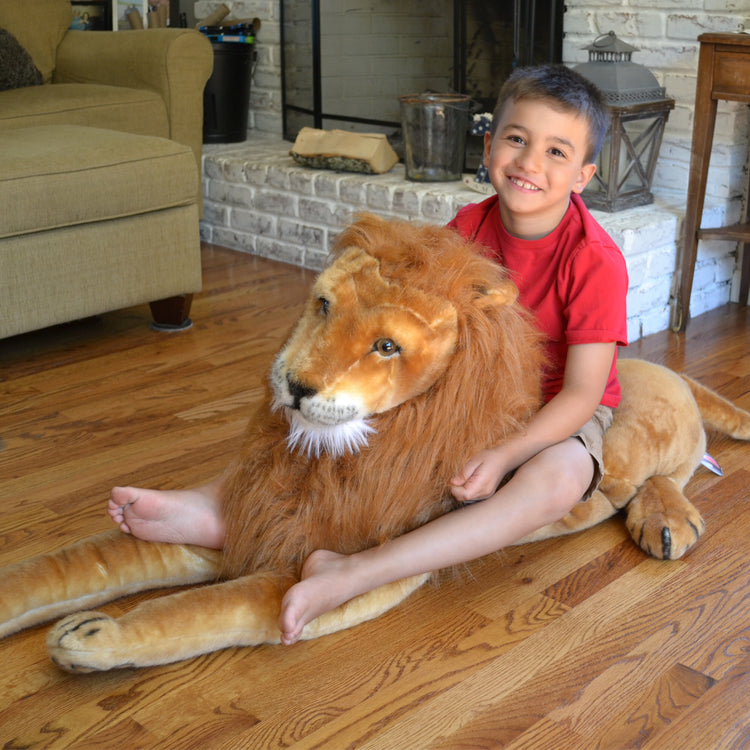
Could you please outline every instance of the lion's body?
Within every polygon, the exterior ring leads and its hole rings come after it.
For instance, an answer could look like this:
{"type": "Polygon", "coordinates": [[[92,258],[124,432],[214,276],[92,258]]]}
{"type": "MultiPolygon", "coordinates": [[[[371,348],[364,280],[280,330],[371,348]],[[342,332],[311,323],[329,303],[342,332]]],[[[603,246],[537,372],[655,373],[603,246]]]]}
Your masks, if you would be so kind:
{"type": "MultiPolygon", "coordinates": [[[[393,538],[454,508],[447,481],[476,451],[509,438],[539,406],[543,358],[540,340],[503,271],[449,231],[367,218],[340,235],[336,257],[317,281],[299,322],[274,364],[271,375],[272,391],[248,426],[241,451],[226,476],[223,499],[228,535],[223,553],[182,546],[148,543],[114,531],[66,550],[26,561],[0,572],[0,636],[56,616],[142,589],[223,579],[219,583],[144,602],[118,620],[91,611],[71,615],[51,630],[47,640],[53,659],[72,672],[165,663],[224,647],[279,641],[275,623],[281,597],[295,580],[308,553],[320,547],[351,553],[393,538]]],[[[581,530],[625,509],[628,527],[639,545],[657,557],[679,557],[702,532],[702,518],[681,492],[706,449],[702,420],[738,438],[750,439],[750,416],[707,390],[659,366],[633,360],[621,362],[623,400],[605,440],[605,477],[600,490],[561,521],[537,532],[525,541],[581,530]]],[[[347,627],[382,613],[426,580],[426,575],[377,589],[312,622],[302,634],[306,639],[347,627]]]]}

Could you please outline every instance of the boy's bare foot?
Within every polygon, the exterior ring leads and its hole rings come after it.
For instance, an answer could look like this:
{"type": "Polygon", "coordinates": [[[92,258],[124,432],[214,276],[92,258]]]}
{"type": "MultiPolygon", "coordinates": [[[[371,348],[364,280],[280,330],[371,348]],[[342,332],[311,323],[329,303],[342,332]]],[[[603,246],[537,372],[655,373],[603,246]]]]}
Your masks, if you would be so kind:
{"type": "Polygon", "coordinates": [[[216,484],[194,489],[171,491],[161,491],[128,487],[116,487],[112,489],[106,512],[122,531],[147,541],[190,544],[219,549],[223,547],[225,531],[216,484]]]}
{"type": "Polygon", "coordinates": [[[304,626],[319,616],[331,610],[362,592],[356,588],[351,572],[350,557],[326,550],[316,550],[308,557],[303,566],[301,581],[290,588],[283,598],[278,622],[281,633],[281,640],[284,645],[291,645],[299,639],[304,626]]]}

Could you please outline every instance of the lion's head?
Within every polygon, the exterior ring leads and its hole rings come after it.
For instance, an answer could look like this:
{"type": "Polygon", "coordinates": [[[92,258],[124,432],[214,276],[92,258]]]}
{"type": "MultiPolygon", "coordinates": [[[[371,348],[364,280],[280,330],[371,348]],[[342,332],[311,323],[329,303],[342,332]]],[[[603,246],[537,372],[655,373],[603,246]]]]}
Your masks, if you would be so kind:
{"type": "MultiPolygon", "coordinates": [[[[364,447],[374,427],[372,418],[427,392],[447,371],[452,360],[479,334],[478,322],[492,325],[496,310],[513,305],[518,290],[499,267],[470,248],[451,230],[390,221],[367,215],[339,235],[330,265],[318,277],[297,326],[274,362],[271,377],[275,408],[285,408],[290,424],[290,443],[316,456],[324,452],[337,455],[364,447]]],[[[476,396],[468,391],[462,397],[470,401],[476,396]]]]}

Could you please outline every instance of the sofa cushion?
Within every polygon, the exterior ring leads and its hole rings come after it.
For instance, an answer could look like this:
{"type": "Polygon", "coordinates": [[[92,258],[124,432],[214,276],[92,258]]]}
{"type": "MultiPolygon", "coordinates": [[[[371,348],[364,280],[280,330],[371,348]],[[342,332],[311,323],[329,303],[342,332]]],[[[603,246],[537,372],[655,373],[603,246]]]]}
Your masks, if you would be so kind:
{"type": "Polygon", "coordinates": [[[0,238],[158,211],[167,208],[195,203],[198,183],[196,164],[191,148],[167,139],[71,125],[56,125],[4,131],[0,143],[0,203],[3,207],[3,220],[0,226],[0,238]]]}
{"type": "Polygon", "coordinates": [[[51,80],[55,65],[57,48],[72,22],[72,7],[69,0],[34,0],[30,2],[19,0],[1,0],[0,5],[0,27],[9,30],[29,53],[40,71],[45,82],[51,80]]]}
{"type": "Polygon", "coordinates": [[[92,84],[60,83],[6,91],[2,93],[0,108],[0,130],[39,125],[72,124],[115,129],[138,134],[153,134],[165,137],[170,135],[168,116],[165,103],[161,96],[151,90],[92,84]]]}
{"type": "Polygon", "coordinates": [[[0,91],[42,84],[42,77],[40,72],[36,67],[31,57],[14,36],[7,29],[0,28],[0,91]]]}

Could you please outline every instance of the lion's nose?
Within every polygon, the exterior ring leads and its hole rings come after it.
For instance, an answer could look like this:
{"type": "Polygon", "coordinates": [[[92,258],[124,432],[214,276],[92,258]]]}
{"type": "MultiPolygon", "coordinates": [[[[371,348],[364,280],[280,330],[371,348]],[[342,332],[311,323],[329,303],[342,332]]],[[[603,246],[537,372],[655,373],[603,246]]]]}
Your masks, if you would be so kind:
{"type": "Polygon", "coordinates": [[[293,400],[292,408],[299,410],[301,399],[307,396],[315,395],[316,389],[305,385],[295,380],[289,375],[287,375],[287,383],[290,394],[292,396],[293,400]]]}

